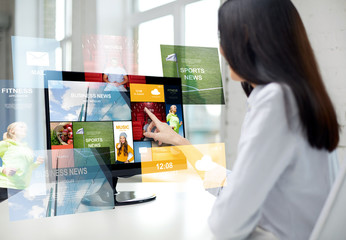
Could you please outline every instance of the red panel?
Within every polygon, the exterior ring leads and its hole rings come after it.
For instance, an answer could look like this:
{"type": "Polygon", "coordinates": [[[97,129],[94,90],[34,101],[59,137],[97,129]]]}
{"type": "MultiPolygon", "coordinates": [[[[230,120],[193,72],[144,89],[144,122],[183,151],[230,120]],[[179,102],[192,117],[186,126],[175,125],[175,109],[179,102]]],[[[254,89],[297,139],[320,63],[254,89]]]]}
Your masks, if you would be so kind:
{"type": "Polygon", "coordinates": [[[143,131],[142,127],[133,126],[133,140],[141,140],[143,137],[143,131]]]}
{"type": "Polygon", "coordinates": [[[102,73],[95,73],[89,72],[85,72],[85,81],[90,82],[102,82],[102,73]]]}
{"type": "Polygon", "coordinates": [[[145,84],[146,82],[145,76],[132,75],[128,75],[129,81],[130,83],[141,84],[145,84]]]}
{"type": "Polygon", "coordinates": [[[158,119],[161,120],[162,120],[162,116],[161,113],[157,113],[155,114],[158,119]]]}
{"type": "Polygon", "coordinates": [[[138,127],[140,127],[141,129],[142,125],[140,121],[134,121],[132,122],[133,128],[138,127]]]}
{"type": "Polygon", "coordinates": [[[144,122],[144,116],[142,115],[137,115],[137,121],[144,122]]]}

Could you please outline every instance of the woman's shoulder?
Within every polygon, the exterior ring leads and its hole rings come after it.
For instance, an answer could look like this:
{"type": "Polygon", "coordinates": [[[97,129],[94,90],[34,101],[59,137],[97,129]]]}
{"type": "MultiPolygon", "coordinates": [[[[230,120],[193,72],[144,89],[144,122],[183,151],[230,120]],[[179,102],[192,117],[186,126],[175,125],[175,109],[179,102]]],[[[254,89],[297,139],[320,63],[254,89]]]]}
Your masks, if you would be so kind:
{"type": "Polygon", "coordinates": [[[16,145],[16,142],[12,140],[8,139],[0,141],[0,147],[1,151],[7,151],[7,149],[13,145],[16,145]]]}
{"type": "Polygon", "coordinates": [[[7,140],[4,140],[0,141],[0,147],[8,146],[9,144],[7,140]]]}
{"type": "Polygon", "coordinates": [[[19,145],[19,143],[11,139],[7,139],[0,141],[0,144],[1,146],[6,145],[6,146],[13,145],[19,145]]]}
{"type": "Polygon", "coordinates": [[[294,106],[295,104],[295,99],[293,93],[291,89],[288,85],[284,84],[276,83],[269,83],[269,84],[257,86],[250,95],[249,100],[250,101],[255,105],[257,105],[265,103],[270,103],[274,105],[283,106],[281,105],[288,106],[294,106]]]}
{"type": "Polygon", "coordinates": [[[259,109],[266,108],[270,108],[272,112],[279,114],[280,112],[290,118],[298,114],[298,109],[295,98],[291,89],[288,85],[284,84],[274,83],[269,83],[269,84],[257,86],[253,91],[250,96],[248,102],[252,109],[253,108],[259,109]]]}
{"type": "Polygon", "coordinates": [[[286,90],[286,89],[290,89],[288,87],[282,84],[276,83],[268,83],[270,84],[261,85],[257,86],[253,91],[250,96],[251,98],[253,92],[254,94],[253,98],[257,100],[263,99],[267,100],[272,99],[279,99],[283,97],[286,90]]]}

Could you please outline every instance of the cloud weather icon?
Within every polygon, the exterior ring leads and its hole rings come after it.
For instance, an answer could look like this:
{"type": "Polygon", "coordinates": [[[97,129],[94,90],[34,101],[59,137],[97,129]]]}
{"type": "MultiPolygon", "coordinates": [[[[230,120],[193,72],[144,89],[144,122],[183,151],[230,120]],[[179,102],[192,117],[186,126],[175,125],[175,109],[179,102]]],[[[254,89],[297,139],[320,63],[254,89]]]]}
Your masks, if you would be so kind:
{"type": "Polygon", "coordinates": [[[159,93],[158,89],[155,89],[151,91],[151,94],[154,95],[160,95],[160,91],[159,93]]]}
{"type": "Polygon", "coordinates": [[[49,56],[48,52],[38,52],[28,51],[30,52],[26,52],[26,61],[27,65],[32,66],[36,66],[45,67],[49,66],[49,56]]]}
{"type": "Polygon", "coordinates": [[[209,155],[205,155],[201,158],[203,159],[198,160],[195,164],[195,168],[199,171],[208,171],[212,169],[216,166],[216,163],[213,162],[211,157],[209,155]]]}

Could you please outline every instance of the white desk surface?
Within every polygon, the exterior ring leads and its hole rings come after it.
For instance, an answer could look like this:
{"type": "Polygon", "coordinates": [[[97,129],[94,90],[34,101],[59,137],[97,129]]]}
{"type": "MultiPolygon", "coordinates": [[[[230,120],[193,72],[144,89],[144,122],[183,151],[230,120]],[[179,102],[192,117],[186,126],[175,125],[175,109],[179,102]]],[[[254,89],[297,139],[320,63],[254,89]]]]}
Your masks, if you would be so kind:
{"type": "Polygon", "coordinates": [[[107,210],[31,220],[15,221],[9,221],[8,205],[7,201],[0,203],[0,239],[4,240],[23,239],[48,240],[77,239],[85,240],[112,239],[129,240],[133,239],[156,240],[156,239],[175,240],[185,239],[192,240],[202,240],[213,239],[207,223],[207,219],[216,198],[204,190],[201,183],[197,181],[189,183],[127,183],[121,182],[118,186],[118,190],[136,190],[141,189],[157,195],[157,199],[151,202],[126,206],[119,206],[112,210],[107,210]]]}

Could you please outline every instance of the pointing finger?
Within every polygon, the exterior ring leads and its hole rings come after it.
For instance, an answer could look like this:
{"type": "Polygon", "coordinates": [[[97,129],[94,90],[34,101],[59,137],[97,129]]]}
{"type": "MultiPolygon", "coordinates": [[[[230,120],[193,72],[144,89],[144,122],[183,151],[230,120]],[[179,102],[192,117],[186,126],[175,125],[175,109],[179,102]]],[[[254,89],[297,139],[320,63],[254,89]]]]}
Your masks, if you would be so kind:
{"type": "Polygon", "coordinates": [[[145,107],[144,109],[145,111],[151,119],[155,124],[157,127],[160,122],[161,124],[161,122],[150,110],[145,107]]]}

